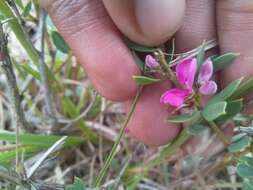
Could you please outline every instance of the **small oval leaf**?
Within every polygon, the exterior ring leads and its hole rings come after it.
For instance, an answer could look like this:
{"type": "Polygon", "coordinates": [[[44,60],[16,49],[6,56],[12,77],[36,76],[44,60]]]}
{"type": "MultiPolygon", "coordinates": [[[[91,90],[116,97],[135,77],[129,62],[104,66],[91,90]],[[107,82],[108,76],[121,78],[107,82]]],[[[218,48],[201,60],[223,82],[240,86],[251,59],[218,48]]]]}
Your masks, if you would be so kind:
{"type": "Polygon", "coordinates": [[[242,98],[246,95],[252,92],[253,90],[253,77],[251,78],[242,84],[240,86],[236,91],[231,97],[231,99],[235,99],[242,98]]]}
{"type": "Polygon", "coordinates": [[[208,121],[212,121],[225,114],[226,114],[226,110],[227,102],[226,102],[222,101],[224,102],[213,103],[215,104],[208,105],[204,108],[202,112],[202,116],[208,121]]]}
{"type": "Polygon", "coordinates": [[[60,34],[56,31],[52,31],[51,35],[52,37],[53,42],[56,48],[63,53],[67,54],[69,51],[69,47],[66,43],[65,41],[60,34]]]}
{"type": "Polygon", "coordinates": [[[243,79],[243,77],[240,77],[242,78],[236,80],[232,82],[227,86],[220,92],[211,99],[208,103],[208,105],[218,102],[224,101],[231,97],[236,91],[241,83],[243,79]]]}
{"type": "Polygon", "coordinates": [[[147,85],[159,82],[161,81],[160,79],[150,78],[152,77],[140,76],[133,76],[133,78],[138,85],[147,85]]]}
{"type": "Polygon", "coordinates": [[[236,100],[228,102],[226,109],[226,114],[218,118],[217,118],[216,122],[219,123],[223,123],[230,119],[231,119],[242,110],[243,106],[243,100],[241,99],[237,100],[236,100]]]}
{"type": "Polygon", "coordinates": [[[238,53],[228,53],[224,54],[213,59],[214,72],[220,71],[221,70],[228,65],[232,63],[235,59],[237,57],[241,54],[238,53]]]}
{"type": "Polygon", "coordinates": [[[248,178],[253,177],[253,167],[250,166],[245,164],[239,164],[237,167],[237,171],[238,175],[242,176],[240,177],[248,178]]]}
{"type": "Polygon", "coordinates": [[[194,125],[189,125],[191,126],[187,127],[189,134],[195,135],[199,135],[200,134],[207,129],[207,127],[201,124],[192,124],[194,125]]]}
{"type": "Polygon", "coordinates": [[[168,119],[168,122],[173,123],[181,123],[190,122],[197,119],[197,118],[201,118],[199,117],[201,116],[199,111],[196,112],[183,114],[177,116],[171,117],[168,119]]]}
{"type": "Polygon", "coordinates": [[[235,142],[228,146],[228,150],[231,152],[238,152],[244,149],[245,148],[250,146],[251,142],[251,137],[247,136],[245,136],[239,140],[236,142],[235,142]]]}
{"type": "Polygon", "coordinates": [[[22,14],[24,17],[27,17],[30,13],[32,7],[32,3],[30,0],[25,7],[22,14]]]}

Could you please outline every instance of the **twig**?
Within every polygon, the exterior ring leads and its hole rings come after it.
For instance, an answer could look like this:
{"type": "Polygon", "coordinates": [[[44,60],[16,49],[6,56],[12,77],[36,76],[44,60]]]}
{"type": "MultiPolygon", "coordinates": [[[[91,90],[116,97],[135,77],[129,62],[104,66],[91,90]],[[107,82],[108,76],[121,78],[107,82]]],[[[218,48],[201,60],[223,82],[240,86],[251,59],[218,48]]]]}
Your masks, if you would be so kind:
{"type": "Polygon", "coordinates": [[[0,23],[0,60],[1,64],[0,65],[7,79],[7,84],[11,106],[13,120],[12,120],[16,130],[16,146],[17,144],[16,151],[16,168],[18,169],[19,158],[18,153],[19,135],[19,131],[20,129],[24,129],[26,130],[31,129],[29,125],[24,116],[23,109],[22,111],[21,104],[21,96],[19,95],[19,91],[17,85],[15,75],[13,69],[11,60],[8,52],[7,45],[8,41],[6,36],[4,33],[2,23],[0,23]]]}
{"type": "MultiPolygon", "coordinates": [[[[46,68],[44,53],[45,55],[45,31],[46,27],[45,23],[47,15],[47,14],[44,9],[41,9],[41,13],[40,17],[39,28],[41,33],[40,44],[40,58],[39,60],[40,66],[39,68],[42,82],[42,86],[44,94],[44,99],[46,107],[47,114],[55,121],[56,119],[54,116],[53,106],[52,101],[51,94],[48,83],[46,68]]],[[[54,122],[53,123],[54,125],[54,122]]]]}
{"type": "Polygon", "coordinates": [[[225,145],[229,145],[230,142],[229,141],[222,131],[221,130],[216,124],[215,122],[208,122],[211,127],[218,137],[224,144],[225,145]]]}

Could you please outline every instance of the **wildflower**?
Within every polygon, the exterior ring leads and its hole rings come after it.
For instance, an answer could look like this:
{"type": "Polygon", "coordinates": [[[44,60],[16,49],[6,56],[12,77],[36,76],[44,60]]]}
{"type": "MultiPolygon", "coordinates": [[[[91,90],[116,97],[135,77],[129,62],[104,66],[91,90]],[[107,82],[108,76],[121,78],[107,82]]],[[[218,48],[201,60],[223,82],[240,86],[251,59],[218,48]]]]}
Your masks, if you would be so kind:
{"type": "MultiPolygon", "coordinates": [[[[176,69],[176,77],[178,81],[182,86],[182,89],[174,88],[167,91],[161,96],[160,102],[166,104],[170,104],[170,105],[175,107],[179,107],[183,105],[187,97],[194,93],[194,87],[195,77],[197,70],[197,62],[196,58],[188,58],[177,64],[176,69]]],[[[197,81],[195,86],[196,86],[199,93],[205,95],[211,95],[216,93],[217,89],[217,85],[214,81],[210,80],[213,74],[213,64],[211,60],[212,59],[207,59],[204,63],[200,69],[197,81]]]]}
{"type": "Polygon", "coordinates": [[[145,62],[146,66],[150,68],[151,69],[157,68],[159,65],[159,64],[153,56],[149,55],[147,55],[145,59],[145,62]]]}

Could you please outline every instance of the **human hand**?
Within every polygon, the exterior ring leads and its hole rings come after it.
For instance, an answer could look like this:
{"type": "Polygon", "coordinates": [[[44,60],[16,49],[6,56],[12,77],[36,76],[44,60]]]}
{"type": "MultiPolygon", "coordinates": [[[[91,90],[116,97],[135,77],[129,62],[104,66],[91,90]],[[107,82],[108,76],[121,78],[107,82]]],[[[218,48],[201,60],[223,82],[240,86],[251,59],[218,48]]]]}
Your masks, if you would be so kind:
{"type": "MultiPolygon", "coordinates": [[[[139,71],[134,62],[130,52],[123,42],[121,34],[118,29],[127,37],[136,42],[145,45],[152,46],[160,44],[170,39],[175,33],[176,45],[176,52],[183,52],[188,51],[200,45],[203,40],[209,40],[214,38],[218,38],[220,51],[225,52],[229,51],[241,53],[241,56],[231,65],[226,70],[222,71],[220,81],[222,85],[241,76],[251,76],[253,72],[251,68],[251,62],[253,58],[252,50],[253,46],[253,5],[251,0],[186,0],[161,0],[157,1],[151,0],[102,0],[71,0],[67,1],[61,0],[41,0],[41,4],[46,7],[50,15],[61,33],[70,46],[77,58],[84,66],[91,80],[98,91],[104,96],[110,99],[118,101],[124,101],[128,108],[136,92],[137,87],[132,79],[132,75],[138,75],[139,71]]],[[[129,124],[131,134],[146,144],[155,145],[165,144],[176,136],[180,130],[180,126],[169,124],[165,121],[171,109],[166,106],[160,104],[159,100],[162,93],[170,88],[170,84],[156,84],[145,88],[143,92],[134,114],[129,124]]],[[[214,53],[219,50],[213,50],[214,53]]]]}

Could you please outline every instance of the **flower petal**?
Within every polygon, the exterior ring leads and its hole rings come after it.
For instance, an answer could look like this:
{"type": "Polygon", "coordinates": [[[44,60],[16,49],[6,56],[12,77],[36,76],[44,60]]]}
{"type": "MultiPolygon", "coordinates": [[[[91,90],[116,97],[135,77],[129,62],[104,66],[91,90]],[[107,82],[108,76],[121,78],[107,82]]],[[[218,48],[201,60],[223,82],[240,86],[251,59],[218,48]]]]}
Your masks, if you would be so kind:
{"type": "Polygon", "coordinates": [[[183,87],[187,89],[192,90],[193,85],[195,76],[197,69],[197,60],[194,58],[189,58],[185,59],[181,62],[177,64],[176,69],[176,73],[177,79],[179,82],[179,83],[183,85],[183,87]]]}
{"type": "Polygon", "coordinates": [[[146,66],[150,68],[151,69],[153,69],[159,66],[159,64],[153,56],[149,55],[147,55],[145,59],[145,62],[146,66]]]}
{"type": "Polygon", "coordinates": [[[170,104],[172,106],[177,107],[181,106],[184,102],[186,97],[189,96],[190,92],[189,90],[184,90],[173,88],[175,89],[171,89],[167,91],[161,96],[160,101],[162,103],[166,104],[170,104]]]}
{"type": "Polygon", "coordinates": [[[202,84],[210,80],[213,74],[213,64],[211,59],[209,57],[204,63],[200,69],[199,75],[198,78],[198,83],[202,84]]]}
{"type": "Polygon", "coordinates": [[[204,95],[212,95],[216,93],[217,91],[217,84],[213,81],[208,81],[203,84],[202,85],[199,89],[199,92],[204,95]]]}

